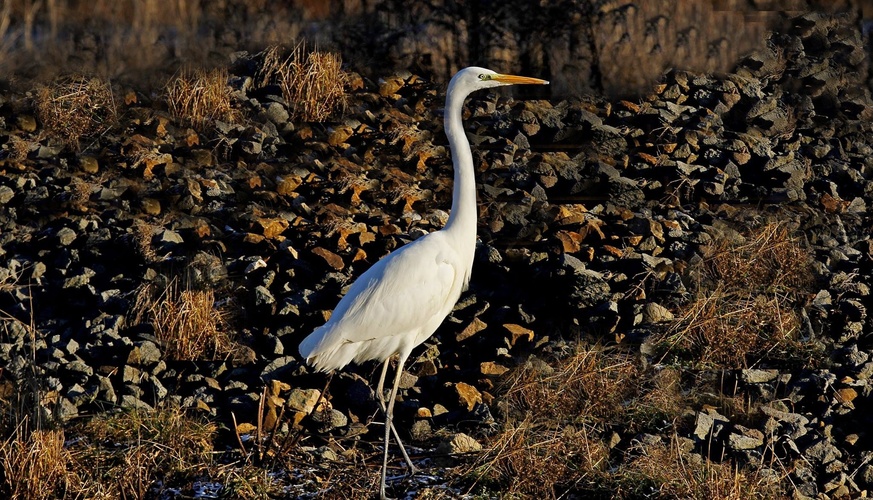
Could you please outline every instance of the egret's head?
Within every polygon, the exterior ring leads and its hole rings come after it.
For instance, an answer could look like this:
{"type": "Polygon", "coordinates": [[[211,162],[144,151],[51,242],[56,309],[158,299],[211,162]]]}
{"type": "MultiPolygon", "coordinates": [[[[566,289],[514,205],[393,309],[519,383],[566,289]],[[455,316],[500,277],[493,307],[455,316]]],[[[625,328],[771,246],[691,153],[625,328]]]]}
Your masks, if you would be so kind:
{"type": "Polygon", "coordinates": [[[476,90],[500,86],[519,84],[534,84],[545,85],[549,83],[545,80],[534,78],[511,75],[501,74],[485,68],[477,67],[468,67],[458,72],[452,79],[449,85],[449,92],[462,92],[467,94],[476,90]]]}

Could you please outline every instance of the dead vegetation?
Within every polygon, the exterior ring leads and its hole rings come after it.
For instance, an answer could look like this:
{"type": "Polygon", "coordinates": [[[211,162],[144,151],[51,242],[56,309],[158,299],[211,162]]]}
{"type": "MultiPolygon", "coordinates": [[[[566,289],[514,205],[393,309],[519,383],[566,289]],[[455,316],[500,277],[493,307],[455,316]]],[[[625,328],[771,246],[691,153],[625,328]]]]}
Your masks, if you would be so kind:
{"type": "Polygon", "coordinates": [[[176,406],[168,405],[152,409],[129,410],[100,414],[88,419],[69,424],[63,429],[34,426],[29,416],[23,416],[13,402],[1,400],[5,418],[0,432],[6,436],[0,443],[0,497],[12,500],[32,500],[70,498],[104,499],[133,498],[156,498],[172,486],[187,495],[196,495],[197,481],[209,482],[231,498],[256,499],[281,493],[281,483],[265,468],[233,463],[218,463],[214,446],[218,439],[219,426],[207,417],[195,415],[176,406]]]}
{"type": "Polygon", "coordinates": [[[3,146],[3,149],[7,151],[7,158],[8,158],[14,161],[21,161],[25,159],[33,147],[33,143],[29,141],[20,138],[14,135],[10,135],[7,144],[3,146]]]}
{"type": "MultiPolygon", "coordinates": [[[[167,2],[156,0],[71,2],[66,0],[7,0],[0,3],[0,72],[7,75],[26,75],[41,79],[75,71],[85,71],[107,78],[131,77],[156,83],[178,67],[178,60],[202,63],[217,52],[217,41],[203,36],[201,29],[217,11],[200,2],[185,0],[167,2]],[[160,78],[153,78],[156,72],[160,78]]],[[[261,15],[264,3],[256,0],[233,2],[243,18],[261,15]]],[[[271,30],[257,31],[249,26],[249,37],[262,44],[269,43],[277,35],[271,30]]],[[[282,26],[279,32],[288,33],[290,26],[282,26]]]]}
{"type": "Polygon", "coordinates": [[[786,352],[803,350],[799,339],[801,322],[800,309],[804,304],[813,281],[808,253],[782,223],[774,222],[750,229],[739,241],[724,237],[715,239],[707,249],[701,265],[690,274],[698,287],[694,298],[676,314],[677,320],[671,328],[653,339],[653,344],[662,351],[665,360],[675,358],[691,360],[699,367],[741,368],[750,366],[764,358],[781,358],[786,352]]]}
{"type": "Polygon", "coordinates": [[[760,470],[746,470],[731,462],[718,463],[683,451],[676,436],[668,442],[649,443],[635,447],[630,454],[635,455],[630,461],[620,467],[617,474],[618,485],[616,489],[619,497],[630,498],[646,497],[733,500],[780,498],[779,476],[760,470]]]}
{"type": "Polygon", "coordinates": [[[262,52],[262,65],[256,77],[258,85],[276,84],[280,87],[291,112],[291,121],[322,122],[345,108],[347,78],[342,69],[342,59],[338,54],[318,51],[307,51],[304,43],[298,43],[288,56],[283,58],[281,47],[273,46],[262,52]]]}
{"type": "Polygon", "coordinates": [[[234,346],[228,332],[226,323],[227,313],[216,307],[214,291],[210,290],[196,290],[182,289],[177,280],[173,280],[159,293],[151,286],[143,287],[140,291],[134,310],[138,323],[143,319],[151,322],[155,330],[155,335],[164,347],[166,356],[175,360],[188,360],[219,359],[229,354],[234,346]]]}
{"type": "Polygon", "coordinates": [[[156,226],[142,220],[138,219],[133,224],[131,233],[132,243],[139,254],[147,262],[155,262],[157,258],[157,254],[152,242],[152,238],[156,230],[156,226]]]}
{"type": "Polygon", "coordinates": [[[108,83],[98,78],[83,76],[74,76],[57,80],[51,84],[38,87],[35,98],[35,105],[37,116],[47,134],[64,143],[70,149],[77,152],[80,148],[80,139],[96,137],[105,132],[117,122],[117,109],[111,87],[108,83]]]}
{"type": "Polygon", "coordinates": [[[15,428],[7,439],[0,444],[0,494],[11,500],[35,500],[55,498],[65,482],[70,457],[69,453],[64,447],[64,432],[60,430],[31,430],[29,419],[25,418],[15,428]]]}
{"type": "Polygon", "coordinates": [[[131,411],[100,415],[70,428],[76,439],[66,444],[63,430],[30,430],[25,418],[0,445],[0,494],[11,499],[88,498],[97,499],[126,498],[145,498],[161,489],[162,481],[186,477],[190,478],[209,472],[215,473],[212,455],[217,425],[200,418],[192,417],[178,408],[165,407],[153,410],[131,411]]]}
{"type": "MultiPolygon", "coordinates": [[[[711,407],[740,420],[754,414],[756,408],[742,394],[724,395],[726,389],[695,381],[690,389],[682,383],[683,368],[661,364],[644,366],[639,359],[615,349],[581,348],[554,363],[529,362],[507,377],[499,406],[506,418],[503,430],[492,438],[489,449],[462,472],[471,492],[484,493],[498,491],[505,496],[557,498],[569,494],[623,498],[704,498],[731,499],[780,497],[785,470],[778,462],[771,467],[745,468],[722,456],[708,457],[706,452],[695,452],[695,441],[681,437],[694,420],[694,408],[711,407]],[[673,428],[672,436],[664,437],[663,428],[673,428]]],[[[702,263],[693,273],[698,295],[678,314],[676,325],[654,339],[664,358],[694,362],[694,367],[743,368],[765,357],[789,356],[803,351],[799,337],[800,311],[812,282],[808,254],[784,224],[776,222],[752,227],[744,235],[716,238],[707,249],[702,263]]]]}
{"type": "Polygon", "coordinates": [[[207,420],[189,415],[180,408],[166,407],[153,410],[138,410],[99,415],[76,429],[80,441],[70,446],[71,462],[69,485],[79,496],[111,498],[126,497],[145,498],[151,489],[160,488],[160,482],[181,476],[193,478],[206,472],[212,464],[213,447],[217,426],[207,420]]]}
{"type": "Polygon", "coordinates": [[[601,434],[605,430],[602,425],[622,415],[627,400],[640,396],[639,368],[629,356],[596,348],[581,348],[576,352],[560,361],[553,370],[545,367],[542,361],[530,362],[514,371],[505,381],[503,401],[499,405],[507,418],[504,428],[491,442],[489,451],[480,456],[465,475],[474,478],[474,484],[510,495],[556,497],[564,490],[585,489],[604,480],[610,467],[611,446],[601,434]]]}
{"type": "Polygon", "coordinates": [[[559,498],[569,494],[609,498],[711,498],[718,499],[771,498],[778,495],[778,480],[757,471],[748,471],[729,461],[717,463],[693,453],[690,446],[681,445],[677,433],[670,439],[647,433],[665,425],[679,429],[684,425],[685,409],[695,404],[695,395],[681,389],[679,371],[669,368],[644,370],[633,356],[613,350],[589,346],[553,364],[555,370],[538,368],[539,363],[528,363],[507,377],[500,408],[507,417],[503,429],[491,439],[487,451],[459,471],[470,493],[486,495],[498,491],[504,498],[559,498]],[[622,435],[639,436],[625,443],[622,435]]]}
{"type": "Polygon", "coordinates": [[[698,72],[714,72],[725,71],[742,55],[761,46],[766,32],[776,12],[748,9],[738,0],[723,0],[715,3],[692,1],[663,3],[655,2],[629,3],[603,12],[594,22],[595,46],[601,59],[618,62],[601,64],[603,88],[610,94],[645,93],[657,77],[667,68],[681,68],[698,72]],[[699,29],[703,25],[712,29],[699,29]]]}
{"type": "MultiPolygon", "coordinates": [[[[44,374],[32,365],[18,375],[22,378],[17,381],[0,379],[0,453],[0,497],[16,500],[44,499],[55,498],[58,491],[63,487],[69,455],[64,447],[64,430],[52,427],[50,416],[42,404],[51,404],[57,400],[57,393],[50,394],[44,389],[44,374]]],[[[40,334],[30,317],[30,322],[24,321],[5,311],[0,310],[0,335],[5,343],[7,336],[24,334],[29,341],[30,351],[26,355],[32,358],[36,356],[34,345],[40,334]]],[[[22,272],[0,275],[0,292],[17,295],[32,309],[32,300],[28,286],[22,282],[22,272]]],[[[4,371],[5,367],[0,367],[0,376],[4,371]]]]}
{"type": "Polygon", "coordinates": [[[241,112],[233,105],[232,90],[228,83],[228,73],[226,69],[219,68],[210,70],[198,69],[194,70],[188,69],[182,71],[167,84],[165,95],[169,109],[173,116],[201,131],[217,120],[229,123],[235,123],[241,119],[241,112]]]}

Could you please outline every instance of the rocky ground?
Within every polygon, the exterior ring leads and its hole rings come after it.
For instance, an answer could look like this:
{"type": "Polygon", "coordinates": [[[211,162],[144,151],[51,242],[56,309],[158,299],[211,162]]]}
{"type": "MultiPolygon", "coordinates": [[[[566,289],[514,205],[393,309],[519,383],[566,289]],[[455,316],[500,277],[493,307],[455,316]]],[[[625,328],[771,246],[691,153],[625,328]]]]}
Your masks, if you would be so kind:
{"type": "MultiPolygon", "coordinates": [[[[869,39],[847,19],[811,14],[794,20],[791,27],[724,77],[672,71],[646,96],[636,101],[512,99],[506,94],[476,94],[468,103],[467,126],[478,171],[480,210],[479,242],[471,285],[443,327],[419,349],[402,382],[399,423],[425,458],[438,450],[456,452],[461,431],[482,445],[507,418],[499,381],[530,360],[556,360],[575,344],[599,343],[628,352],[650,375],[667,368],[680,371],[687,387],[700,380],[720,380],[720,391],[755,408],[742,419],[715,404],[684,407],[686,421],[638,427],[610,424],[618,442],[681,442],[690,454],[777,472],[780,494],[800,498],[858,497],[873,488],[871,425],[871,320],[868,316],[873,255],[868,207],[873,201],[873,110],[868,83],[869,39]],[[792,345],[762,344],[729,361],[669,349],[657,340],[674,329],[703,287],[697,273],[717,242],[742,243],[749,230],[769,224],[784,228],[805,252],[796,259],[812,278],[788,290],[774,284],[769,292],[795,321],[786,329],[792,345]]],[[[375,451],[381,434],[373,391],[377,367],[364,365],[333,376],[323,410],[311,417],[326,379],[309,371],[296,354],[299,341],[322,322],[351,280],[389,251],[443,225],[451,197],[451,163],[441,123],[441,87],[407,72],[372,81],[350,73],[349,98],[341,119],[325,124],[292,120],[293,109],[273,86],[257,87],[258,56],[237,54],[229,67],[235,103],[245,120],[196,126],[172,115],[157,97],[131,91],[116,92],[118,123],[71,145],[40,122],[32,93],[9,91],[0,96],[0,294],[0,395],[46,422],[77,422],[105,412],[176,405],[206,415],[225,426],[227,446],[252,448],[257,429],[290,436],[281,443],[311,467],[355,447],[375,451]],[[156,307],[178,290],[211,292],[220,333],[228,337],[191,359],[165,337],[156,307]]],[[[287,496],[319,491],[311,472],[287,496]]],[[[425,482],[441,483],[444,470],[425,460],[425,482]]],[[[584,495],[587,487],[562,485],[565,491],[584,495]]],[[[758,335],[773,336],[769,322],[758,335]]]]}

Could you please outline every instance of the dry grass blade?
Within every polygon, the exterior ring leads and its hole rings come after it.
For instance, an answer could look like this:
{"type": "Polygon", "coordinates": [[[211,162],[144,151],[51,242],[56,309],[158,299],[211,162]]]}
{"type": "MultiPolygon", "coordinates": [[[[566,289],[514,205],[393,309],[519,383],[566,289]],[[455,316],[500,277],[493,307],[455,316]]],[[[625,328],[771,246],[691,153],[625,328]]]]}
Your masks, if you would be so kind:
{"type": "Polygon", "coordinates": [[[559,429],[545,430],[531,427],[531,422],[525,422],[500,434],[493,444],[485,460],[478,461],[471,473],[510,496],[516,495],[554,498],[560,496],[561,492],[581,484],[597,482],[597,477],[607,472],[609,464],[609,449],[604,441],[591,434],[589,429],[570,426],[559,429]]]}
{"type": "Polygon", "coordinates": [[[167,356],[173,359],[183,360],[216,359],[227,355],[232,348],[232,342],[226,331],[225,324],[225,313],[215,308],[215,299],[213,290],[180,290],[177,281],[173,280],[157,297],[151,287],[145,287],[140,291],[135,308],[137,318],[147,318],[152,322],[157,337],[165,348],[167,356]]]}
{"type": "Polygon", "coordinates": [[[157,254],[151,240],[157,228],[157,226],[138,219],[134,221],[132,229],[132,240],[135,247],[139,254],[144,258],[146,262],[155,262],[157,259],[157,254]]]}
{"type": "Polygon", "coordinates": [[[14,45],[11,41],[13,38],[10,28],[12,21],[12,2],[8,2],[4,1],[0,10],[0,68],[4,68],[8,61],[9,57],[13,50],[14,45]]]}
{"type": "Polygon", "coordinates": [[[761,359],[785,351],[802,349],[798,337],[800,322],[798,310],[804,303],[813,281],[808,253],[781,223],[771,223],[748,231],[742,243],[721,238],[711,245],[695,277],[698,285],[697,296],[677,314],[678,320],[671,329],[653,339],[653,344],[665,352],[665,356],[677,356],[694,360],[702,366],[737,368],[749,366],[761,359]]]}
{"type": "Polygon", "coordinates": [[[702,498],[724,500],[734,500],[776,498],[780,497],[779,478],[775,475],[760,470],[746,471],[731,463],[718,463],[702,458],[698,455],[690,455],[682,452],[678,441],[675,437],[668,443],[651,444],[636,447],[632,452],[637,455],[627,463],[621,466],[616,473],[619,485],[616,489],[619,497],[635,497],[655,495],[659,498],[702,498]]]}
{"type": "Polygon", "coordinates": [[[24,160],[33,148],[36,143],[22,139],[14,135],[8,135],[9,139],[5,148],[3,149],[7,151],[8,158],[14,161],[20,161],[24,160]]]}
{"type": "Polygon", "coordinates": [[[291,119],[312,122],[325,121],[338,111],[344,108],[346,101],[345,89],[347,78],[342,69],[342,58],[337,54],[317,51],[307,52],[304,44],[300,43],[293,50],[290,56],[283,61],[280,56],[278,47],[271,47],[262,53],[262,65],[257,76],[257,83],[262,86],[272,83],[279,85],[291,110],[291,119]]]}
{"type": "MultiPolygon", "coordinates": [[[[626,414],[628,403],[637,399],[642,389],[637,365],[625,354],[605,351],[599,348],[580,348],[576,353],[560,361],[554,371],[537,368],[538,363],[533,362],[519,368],[504,382],[504,397],[500,404],[507,417],[506,427],[493,440],[488,451],[482,454],[465,472],[465,476],[473,478],[474,484],[498,490],[508,495],[556,497],[565,491],[603,482],[608,475],[610,447],[600,435],[606,423],[622,418],[626,414]]],[[[658,396],[651,401],[667,399],[658,396]]]]}
{"type": "Polygon", "coordinates": [[[254,83],[256,87],[263,87],[272,84],[277,83],[278,79],[278,75],[284,71],[288,71],[289,59],[283,59],[281,46],[271,46],[260,53],[261,59],[261,65],[256,74],[254,83]]]}
{"type": "Polygon", "coordinates": [[[622,403],[634,389],[635,385],[631,383],[637,375],[637,368],[627,357],[616,355],[604,355],[602,350],[595,348],[583,349],[563,361],[553,373],[545,376],[528,365],[516,371],[512,377],[508,379],[505,397],[512,407],[525,414],[530,411],[551,414],[573,414],[598,418],[610,418],[623,411],[622,403]]]}
{"type": "Polygon", "coordinates": [[[74,445],[71,454],[74,474],[70,475],[68,489],[80,497],[93,498],[146,498],[157,483],[173,476],[195,477],[206,472],[212,464],[213,443],[217,429],[216,424],[197,418],[189,417],[182,409],[170,407],[146,411],[133,411],[101,415],[85,423],[79,431],[81,445],[74,445]],[[109,447],[94,446],[90,443],[112,443],[109,447]]]}
{"type": "Polygon", "coordinates": [[[69,453],[64,448],[64,432],[59,430],[43,430],[29,431],[28,420],[24,419],[7,440],[0,444],[0,462],[2,482],[0,488],[3,497],[13,500],[34,500],[55,498],[65,479],[69,460],[69,453]]]}
{"type": "Polygon", "coordinates": [[[108,130],[117,120],[117,110],[110,84],[99,79],[82,76],[74,76],[37,89],[35,103],[37,115],[47,133],[60,140],[73,151],[80,150],[79,139],[101,134],[108,130]]]}
{"type": "Polygon", "coordinates": [[[226,69],[216,69],[212,70],[185,70],[175,77],[168,83],[165,94],[168,105],[173,116],[186,122],[198,130],[202,130],[212,122],[216,120],[232,123],[239,121],[241,112],[233,106],[232,90],[228,85],[228,74],[226,69]]]}
{"type": "Polygon", "coordinates": [[[506,426],[491,441],[489,449],[461,472],[463,478],[471,482],[470,491],[487,496],[496,492],[507,498],[560,498],[569,495],[617,498],[639,498],[645,496],[672,498],[714,498],[718,499],[767,498],[778,488],[778,479],[764,473],[744,471],[729,463],[721,464],[711,463],[679,446],[679,439],[675,437],[669,445],[646,439],[644,444],[624,443],[620,435],[643,435],[666,424],[674,426],[680,421],[691,396],[682,392],[680,371],[669,368],[644,373],[633,355],[590,346],[557,361],[553,370],[537,362],[530,362],[507,377],[502,399],[496,403],[506,417],[506,426]]]}
{"type": "Polygon", "coordinates": [[[739,245],[733,244],[726,240],[717,241],[711,249],[708,260],[710,265],[710,276],[726,283],[729,288],[754,288],[764,286],[769,291],[775,293],[796,293],[811,285],[812,277],[809,265],[810,257],[807,251],[801,247],[799,241],[790,235],[788,230],[783,223],[773,222],[746,232],[745,243],[739,245]]]}

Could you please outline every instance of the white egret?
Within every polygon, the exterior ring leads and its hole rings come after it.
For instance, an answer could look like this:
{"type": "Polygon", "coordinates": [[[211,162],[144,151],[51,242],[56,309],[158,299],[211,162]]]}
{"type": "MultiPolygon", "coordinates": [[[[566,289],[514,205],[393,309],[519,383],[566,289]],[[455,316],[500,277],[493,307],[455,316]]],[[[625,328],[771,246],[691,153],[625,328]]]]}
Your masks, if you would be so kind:
{"type": "Polygon", "coordinates": [[[334,310],[329,320],[302,341],[298,349],[306,362],[318,371],[327,372],[343,368],[349,363],[376,360],[384,362],[377,388],[377,395],[386,420],[385,425],[384,457],[381,474],[380,497],[385,498],[389,437],[389,431],[393,433],[412,475],[416,471],[393,425],[393,408],[404,364],[413,349],[431,336],[451,311],[470,279],[476,242],[477,212],[474,168],[470,145],[465,135],[462,120],[463,105],[467,96],[477,90],[512,84],[549,84],[545,80],[497,73],[484,68],[468,67],[458,72],[449,82],[445,107],[445,130],[451,148],[454,171],[453,199],[450,216],[444,228],[424,236],[390,253],[371,267],[354,282],[334,310]],[[390,358],[396,354],[400,358],[387,406],[384,397],[384,384],[390,358]]]}

